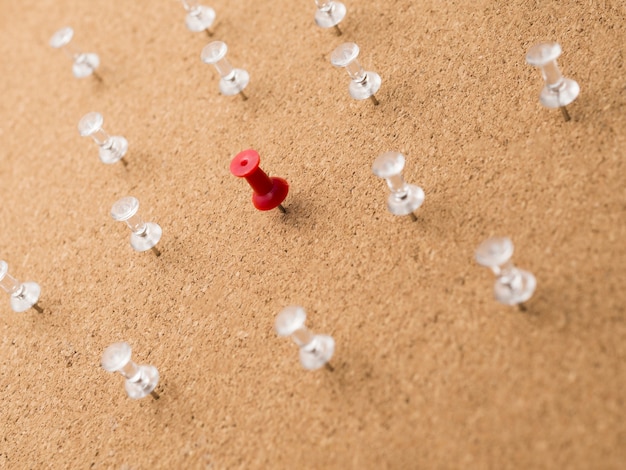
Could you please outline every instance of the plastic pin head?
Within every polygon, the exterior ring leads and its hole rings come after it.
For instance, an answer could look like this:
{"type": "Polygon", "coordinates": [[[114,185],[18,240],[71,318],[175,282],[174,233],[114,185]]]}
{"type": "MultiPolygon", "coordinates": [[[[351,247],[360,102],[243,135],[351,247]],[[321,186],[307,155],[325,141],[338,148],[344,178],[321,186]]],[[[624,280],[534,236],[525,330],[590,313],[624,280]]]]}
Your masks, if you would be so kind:
{"type": "Polygon", "coordinates": [[[317,8],[315,15],[315,21],[317,25],[323,28],[330,28],[334,27],[337,35],[341,35],[341,31],[338,26],[338,25],[344,18],[346,14],[346,8],[344,4],[340,2],[331,0],[315,0],[317,8]]]}
{"type": "Polygon", "coordinates": [[[106,164],[112,164],[121,160],[125,163],[123,159],[128,149],[128,142],[123,136],[109,136],[102,127],[103,123],[103,117],[100,113],[94,112],[90,112],[82,117],[78,125],[79,134],[84,137],[90,136],[99,147],[99,156],[102,162],[106,164]]]}
{"type": "Polygon", "coordinates": [[[510,261],[514,250],[513,243],[509,238],[501,237],[494,237],[487,240],[480,244],[475,253],[475,259],[479,264],[490,268],[496,276],[496,281],[494,285],[494,296],[497,301],[507,305],[517,305],[530,299],[533,294],[536,287],[536,279],[531,273],[517,268],[510,261]]]}
{"type": "Polygon", "coordinates": [[[279,336],[289,336],[300,349],[300,362],[305,369],[311,370],[315,370],[325,366],[331,369],[328,364],[333,355],[335,347],[334,339],[331,336],[314,334],[305,327],[306,314],[303,308],[298,306],[289,306],[282,310],[278,315],[275,321],[275,330],[279,336]]]}
{"type": "Polygon", "coordinates": [[[556,59],[561,55],[562,50],[560,44],[553,42],[545,42],[537,44],[530,48],[526,56],[527,63],[536,67],[540,68],[545,85],[540,94],[540,101],[543,106],[550,108],[561,108],[565,111],[563,114],[565,119],[569,121],[569,115],[564,107],[575,101],[581,89],[576,81],[563,77],[558,67],[556,59]]]}
{"type": "Polygon", "coordinates": [[[226,44],[221,41],[214,41],[204,47],[201,54],[201,60],[205,63],[214,65],[221,77],[219,87],[221,94],[229,96],[241,94],[243,99],[247,99],[243,92],[249,82],[249,75],[247,71],[242,69],[233,68],[230,63],[226,58],[226,54],[228,49],[226,44]]]}
{"type": "Polygon", "coordinates": [[[259,167],[260,159],[259,153],[252,149],[248,149],[241,152],[234,157],[230,165],[230,171],[235,176],[245,178],[253,190],[252,200],[253,204],[258,210],[265,211],[277,208],[284,214],[285,210],[282,203],[288,195],[289,186],[286,180],[278,177],[270,177],[259,167]]]}
{"type": "Polygon", "coordinates": [[[405,158],[401,153],[394,151],[389,151],[377,157],[372,166],[372,170],[375,175],[386,180],[388,186],[391,191],[387,203],[388,210],[393,214],[399,216],[412,215],[414,221],[416,218],[414,212],[424,203],[425,196],[423,189],[415,185],[410,185],[405,182],[402,176],[402,171],[405,164],[405,158]]]}
{"type": "Polygon", "coordinates": [[[182,0],[182,4],[187,12],[185,23],[188,29],[193,32],[199,32],[206,31],[209,36],[211,35],[209,29],[212,25],[216,16],[215,10],[211,7],[200,5],[198,0],[182,0]]]}
{"type": "Polygon", "coordinates": [[[32,307],[40,313],[44,312],[37,304],[41,291],[40,286],[36,283],[31,281],[25,282],[19,282],[8,273],[8,264],[4,261],[0,259],[0,287],[10,295],[10,305],[14,312],[23,312],[32,307]]]}
{"type": "Polygon", "coordinates": [[[73,62],[72,70],[75,78],[84,78],[93,75],[101,81],[101,77],[95,73],[100,63],[98,55],[94,53],[83,53],[76,50],[71,43],[74,33],[72,27],[65,27],[56,32],[50,39],[49,44],[51,47],[63,50],[73,62]]]}
{"type": "Polygon", "coordinates": [[[151,249],[158,257],[160,253],[155,247],[162,235],[162,229],[158,224],[151,222],[144,222],[137,213],[139,208],[139,201],[134,197],[124,197],[113,204],[111,211],[111,215],[114,220],[126,222],[131,231],[130,243],[133,249],[142,252],[151,249]]]}
{"type": "Polygon", "coordinates": [[[379,101],[375,98],[375,94],[380,88],[382,80],[376,72],[370,71],[365,71],[360,65],[357,59],[359,52],[359,47],[354,43],[344,43],[335,49],[331,55],[331,64],[337,67],[346,68],[348,74],[352,80],[349,86],[350,95],[355,99],[362,100],[370,98],[376,105],[379,101]]]}
{"type": "Polygon", "coordinates": [[[146,365],[137,365],[131,359],[132,350],[129,344],[125,342],[119,342],[111,345],[104,350],[101,360],[101,364],[102,368],[109,372],[118,372],[126,378],[125,387],[128,396],[133,399],[139,399],[151,394],[155,398],[159,398],[154,390],[158,383],[159,379],[159,375],[158,371],[154,366],[146,365]]]}

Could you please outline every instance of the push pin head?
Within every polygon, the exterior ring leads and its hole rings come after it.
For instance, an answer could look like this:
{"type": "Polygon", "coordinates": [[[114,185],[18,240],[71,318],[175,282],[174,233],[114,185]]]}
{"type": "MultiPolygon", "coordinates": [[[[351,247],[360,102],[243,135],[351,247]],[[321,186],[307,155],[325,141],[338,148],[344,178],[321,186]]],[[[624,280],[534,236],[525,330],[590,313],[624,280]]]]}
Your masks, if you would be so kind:
{"type": "Polygon", "coordinates": [[[425,195],[423,189],[415,185],[410,185],[405,182],[402,176],[402,171],[405,164],[405,158],[401,153],[393,151],[389,151],[377,157],[372,166],[372,170],[375,175],[386,180],[391,193],[388,198],[387,205],[388,209],[392,214],[400,216],[413,215],[413,219],[416,220],[414,213],[424,202],[425,195]]]}
{"type": "Polygon", "coordinates": [[[78,130],[81,136],[89,136],[99,145],[99,155],[102,162],[106,164],[112,164],[122,160],[128,149],[128,142],[123,136],[109,136],[102,127],[103,123],[103,117],[100,113],[94,112],[90,112],[82,117],[78,125],[78,130]]]}
{"type": "Polygon", "coordinates": [[[158,371],[154,366],[146,365],[137,365],[131,359],[131,348],[129,344],[125,342],[111,344],[104,352],[101,361],[101,365],[107,372],[118,372],[126,378],[125,385],[126,391],[129,397],[133,399],[139,399],[151,394],[156,398],[159,396],[153,391],[159,382],[159,375],[158,371]]]}
{"type": "MultiPolygon", "coordinates": [[[[557,43],[546,42],[537,44],[530,48],[526,56],[527,63],[540,68],[545,85],[540,94],[540,101],[543,106],[550,108],[563,108],[573,102],[579,94],[580,90],[578,83],[576,81],[563,77],[558,67],[556,59],[561,55],[562,51],[561,46],[557,43]]],[[[568,121],[568,115],[564,114],[568,121]]]]}
{"type": "Polygon", "coordinates": [[[142,252],[152,249],[157,256],[161,254],[155,247],[162,235],[162,229],[158,224],[151,222],[145,222],[138,216],[139,201],[134,197],[124,197],[113,204],[111,211],[111,215],[114,220],[126,222],[132,232],[130,240],[130,244],[134,250],[142,252]]]}
{"type": "Polygon", "coordinates": [[[331,64],[337,67],[345,67],[352,81],[350,82],[349,89],[350,94],[354,99],[361,100],[370,98],[375,104],[379,104],[375,97],[375,93],[380,89],[381,83],[381,79],[379,75],[372,71],[365,71],[360,65],[357,59],[359,52],[359,47],[354,43],[344,43],[335,49],[331,55],[331,64]]]}
{"type": "Polygon", "coordinates": [[[289,336],[300,349],[300,360],[302,365],[305,369],[312,370],[318,369],[324,366],[328,366],[328,362],[332,357],[334,352],[335,344],[334,340],[331,336],[314,334],[305,327],[306,314],[303,308],[298,306],[289,306],[282,310],[277,317],[275,321],[275,330],[279,336],[289,336]]]}
{"type": "Polygon", "coordinates": [[[249,82],[249,75],[247,71],[242,69],[233,68],[226,58],[226,54],[228,49],[226,44],[221,41],[214,41],[204,47],[201,54],[201,60],[206,63],[214,65],[221,77],[219,84],[220,91],[223,95],[230,96],[241,93],[244,98],[243,91],[249,82]]]}
{"type": "Polygon", "coordinates": [[[346,8],[344,4],[338,1],[328,0],[315,0],[317,8],[315,15],[315,21],[317,25],[323,28],[328,28],[335,27],[338,35],[341,35],[341,30],[339,30],[338,25],[344,18],[346,14],[346,8]]]}
{"type": "Polygon", "coordinates": [[[216,14],[213,8],[206,6],[200,5],[198,0],[182,0],[182,4],[187,12],[185,22],[188,29],[193,32],[198,32],[207,31],[207,35],[211,35],[209,29],[215,20],[216,14]]]}
{"type": "Polygon", "coordinates": [[[287,181],[278,177],[270,177],[259,167],[260,159],[259,153],[252,149],[248,149],[241,152],[234,157],[230,165],[230,171],[235,176],[245,178],[253,190],[252,201],[254,206],[259,210],[264,211],[279,208],[281,212],[285,212],[282,203],[287,196],[289,188],[287,181]]]}
{"type": "Polygon", "coordinates": [[[490,268],[497,277],[494,287],[494,295],[496,300],[504,304],[511,305],[516,305],[526,301],[531,297],[534,292],[536,285],[536,278],[530,273],[517,268],[510,262],[514,249],[512,241],[509,238],[500,237],[488,239],[479,245],[475,253],[475,259],[479,264],[490,268]]]}
{"type": "Polygon", "coordinates": [[[0,259],[0,287],[10,295],[10,300],[11,308],[16,312],[23,312],[31,308],[33,308],[41,313],[42,311],[37,305],[41,290],[40,286],[36,283],[31,281],[27,282],[19,282],[8,273],[8,264],[4,261],[0,259]]]}
{"type": "Polygon", "coordinates": [[[72,27],[65,27],[55,33],[51,38],[49,42],[50,46],[57,49],[62,48],[67,55],[73,60],[73,73],[76,78],[83,78],[93,74],[99,79],[101,78],[95,72],[100,63],[99,56],[94,53],[82,53],[75,50],[70,43],[74,33],[72,27]]]}

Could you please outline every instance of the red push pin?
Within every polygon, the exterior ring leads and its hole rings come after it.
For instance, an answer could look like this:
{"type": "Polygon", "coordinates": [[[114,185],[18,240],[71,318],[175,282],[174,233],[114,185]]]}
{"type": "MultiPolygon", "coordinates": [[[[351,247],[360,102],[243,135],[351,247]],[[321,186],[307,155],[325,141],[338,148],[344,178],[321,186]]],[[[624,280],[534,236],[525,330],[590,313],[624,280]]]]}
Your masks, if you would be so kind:
{"type": "Polygon", "coordinates": [[[277,208],[283,213],[287,213],[282,204],[288,193],[289,187],[287,180],[277,177],[270,177],[259,167],[260,159],[258,152],[252,149],[248,149],[241,152],[234,157],[230,165],[230,170],[232,174],[238,177],[244,177],[252,188],[254,192],[252,196],[252,201],[254,205],[258,210],[265,211],[277,208]]]}

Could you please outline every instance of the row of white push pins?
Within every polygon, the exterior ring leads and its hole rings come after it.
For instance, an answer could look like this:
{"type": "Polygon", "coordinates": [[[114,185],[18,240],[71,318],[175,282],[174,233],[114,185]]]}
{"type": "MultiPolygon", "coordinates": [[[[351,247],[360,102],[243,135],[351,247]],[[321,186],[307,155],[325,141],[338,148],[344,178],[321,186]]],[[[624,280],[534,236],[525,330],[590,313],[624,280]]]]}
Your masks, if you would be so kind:
{"type": "MultiPolygon", "coordinates": [[[[531,297],[535,287],[535,279],[532,274],[514,267],[509,261],[513,251],[513,244],[508,238],[489,239],[479,247],[476,253],[477,261],[492,268],[498,277],[494,291],[497,299],[505,303],[519,303],[531,297]]],[[[315,370],[325,366],[331,373],[335,369],[329,364],[335,349],[335,341],[331,336],[315,334],[305,326],[306,314],[304,308],[297,306],[288,306],[279,313],[275,321],[275,331],[279,336],[290,337],[299,348],[300,362],[305,369],[315,370]]],[[[104,351],[101,362],[102,367],[109,372],[118,372],[126,378],[125,385],[128,396],[135,399],[142,398],[150,394],[158,400],[159,396],[154,390],[158,384],[159,376],[157,369],[150,365],[136,365],[131,359],[131,349],[128,343],[122,342],[111,345],[104,351]]]]}
{"type": "MultiPolygon", "coordinates": [[[[513,251],[513,242],[507,238],[490,238],[481,244],[475,252],[475,258],[478,263],[491,269],[496,276],[494,295],[499,302],[509,305],[519,305],[523,310],[523,303],[531,297],[536,287],[535,277],[530,273],[514,266],[511,262],[513,251]]],[[[331,371],[335,370],[329,363],[335,349],[335,342],[331,336],[315,334],[305,327],[306,314],[303,308],[298,306],[289,306],[281,311],[275,321],[275,331],[280,336],[289,336],[300,349],[300,362],[305,369],[314,370],[324,367],[331,371]]],[[[145,397],[150,394],[155,398],[160,398],[154,390],[158,383],[159,375],[156,367],[148,365],[138,365],[131,361],[131,348],[126,342],[112,344],[103,353],[101,364],[104,369],[111,372],[118,372],[126,378],[125,386],[129,397],[136,399],[145,397]]],[[[43,309],[37,304],[41,289],[36,282],[20,282],[8,274],[8,264],[4,261],[0,261],[0,285],[11,297],[11,306],[15,312],[22,312],[32,307],[42,314],[43,309]]],[[[158,229],[160,238],[160,227],[155,224],[150,224],[158,229]]],[[[131,207],[138,207],[135,199],[131,207]]]]}
{"type": "MultiPolygon", "coordinates": [[[[544,42],[531,47],[526,56],[527,63],[540,68],[545,84],[540,95],[540,102],[546,107],[555,109],[560,108],[566,122],[571,119],[566,107],[576,99],[580,91],[578,83],[573,80],[563,77],[558,67],[556,59],[561,55],[562,50],[559,44],[552,42],[544,42]]],[[[345,68],[350,76],[349,93],[356,100],[371,99],[374,104],[379,104],[375,94],[380,88],[382,82],[381,78],[376,72],[364,70],[357,61],[359,47],[353,43],[344,43],[335,49],[331,55],[330,61],[334,66],[345,68]]],[[[246,70],[233,67],[226,58],[227,46],[223,41],[213,41],[203,48],[201,55],[201,61],[215,66],[220,76],[219,88],[221,93],[228,96],[240,94],[243,99],[247,99],[244,91],[250,80],[249,74],[246,70]]],[[[73,62],[73,73],[78,79],[93,75],[99,80],[103,79],[95,72],[101,61],[96,53],[82,53],[69,46],[73,35],[73,28],[67,27],[55,32],[50,41],[50,45],[55,48],[63,48],[73,62]]],[[[335,28],[340,35],[338,24],[345,17],[346,9],[342,3],[330,0],[315,0],[318,7],[315,17],[316,24],[324,28],[335,28]]],[[[187,27],[192,31],[208,31],[215,18],[215,12],[212,8],[200,5],[197,1],[183,0],[183,4],[188,12],[186,20],[187,27]]]]}
{"type": "MultiPolygon", "coordinates": [[[[479,263],[490,267],[497,276],[494,292],[499,301],[509,304],[520,304],[531,296],[535,288],[535,278],[531,273],[518,269],[509,262],[513,251],[513,244],[509,238],[494,238],[482,243],[476,252],[476,259],[479,263]]],[[[275,320],[275,331],[281,337],[290,337],[299,348],[299,356],[301,364],[306,370],[316,370],[324,367],[332,372],[334,369],[330,362],[335,350],[335,341],[331,336],[314,333],[305,326],[306,314],[304,308],[299,306],[288,306],[279,313],[275,320]]],[[[127,342],[113,343],[104,351],[101,361],[102,368],[110,372],[118,372],[126,378],[125,385],[128,396],[134,399],[142,398],[150,394],[158,400],[159,396],[155,391],[159,378],[158,370],[152,365],[138,365],[131,361],[131,348],[127,342]]]]}

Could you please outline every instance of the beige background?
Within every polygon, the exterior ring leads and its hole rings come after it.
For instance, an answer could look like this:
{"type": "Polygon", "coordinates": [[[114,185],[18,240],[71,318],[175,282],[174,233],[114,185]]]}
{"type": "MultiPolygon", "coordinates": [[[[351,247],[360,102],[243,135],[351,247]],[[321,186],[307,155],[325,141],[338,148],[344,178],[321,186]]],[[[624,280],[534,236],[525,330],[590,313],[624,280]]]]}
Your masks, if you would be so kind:
{"type": "Polygon", "coordinates": [[[218,15],[214,36],[228,43],[230,61],[250,71],[249,101],[219,95],[216,70],[198,60],[207,36],[186,31],[182,6],[175,1],[67,0],[2,0],[0,7],[0,254],[16,278],[40,282],[45,313],[13,313],[4,293],[0,303],[0,468],[501,468],[622,469],[626,458],[625,394],[626,200],[624,157],[626,121],[626,8],[622,1],[347,1],[343,38],[314,26],[314,1],[210,0],[218,15]],[[474,247],[489,235],[511,235],[516,247],[514,263],[536,274],[539,286],[524,314],[492,300],[493,274],[473,262],[474,247]],[[523,60],[528,47],[541,40],[559,40],[564,52],[559,61],[563,72],[581,83],[581,96],[570,108],[572,122],[539,105],[540,74],[523,60]],[[306,307],[310,328],[336,337],[335,372],[302,370],[295,345],[274,335],[273,321],[280,308],[293,303],[306,307]],[[249,146],[261,152],[262,168],[291,182],[286,214],[257,212],[250,203],[251,189],[227,171],[231,157],[249,146]],[[392,216],[384,206],[388,190],[370,171],[377,154],[394,149],[407,155],[405,178],[427,192],[418,222],[392,216]],[[127,399],[122,378],[99,368],[100,355],[107,344],[128,340],[136,362],[155,364],[161,373],[160,401],[127,399]],[[329,53],[344,40],[361,46],[361,63],[383,77],[379,107],[348,97],[348,74],[329,65],[329,53]],[[128,194],[139,198],[143,216],[162,225],[161,258],[131,250],[128,229],[108,216],[113,201],[128,194]],[[76,125],[83,113],[102,111],[107,131],[129,139],[128,168],[100,164],[95,143],[78,136],[76,125]],[[73,25],[77,47],[100,54],[104,82],[73,79],[69,59],[46,44],[53,31],[73,25]]]}

